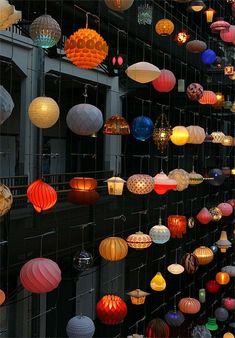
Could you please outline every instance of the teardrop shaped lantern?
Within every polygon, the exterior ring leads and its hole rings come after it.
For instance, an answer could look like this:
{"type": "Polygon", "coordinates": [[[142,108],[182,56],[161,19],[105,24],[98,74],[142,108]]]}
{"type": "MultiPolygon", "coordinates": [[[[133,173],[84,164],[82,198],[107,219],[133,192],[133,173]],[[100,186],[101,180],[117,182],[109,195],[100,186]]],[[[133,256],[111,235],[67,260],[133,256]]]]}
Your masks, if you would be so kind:
{"type": "Polygon", "coordinates": [[[127,314],[127,308],[126,304],[120,297],[116,295],[111,295],[109,294],[104,296],[100,299],[96,305],[96,310],[97,316],[102,323],[108,325],[115,325],[119,324],[123,321],[127,314]]]}
{"type": "Polygon", "coordinates": [[[56,204],[57,200],[57,193],[54,188],[52,188],[49,184],[45,183],[42,179],[37,179],[39,180],[36,180],[30,184],[27,190],[27,195],[28,199],[33,206],[36,211],[39,212],[47,210],[51,208],[56,204]]]}
{"type": "Polygon", "coordinates": [[[155,291],[161,291],[165,290],[166,286],[166,282],[161,273],[162,272],[157,272],[157,273],[152,279],[150,283],[150,287],[155,291]]]}
{"type": "Polygon", "coordinates": [[[152,240],[150,236],[140,231],[139,231],[134,234],[129,235],[126,241],[127,241],[128,246],[130,247],[138,250],[145,249],[151,246],[152,242],[152,240]]]}
{"type": "Polygon", "coordinates": [[[128,252],[128,246],[125,240],[119,237],[116,237],[112,236],[114,237],[109,237],[102,240],[99,246],[99,252],[102,257],[108,261],[119,261],[123,259],[127,256],[128,252]]]}
{"type": "Polygon", "coordinates": [[[183,298],[179,301],[178,306],[181,312],[187,314],[195,314],[199,312],[201,308],[201,304],[200,303],[197,299],[189,297],[187,298],[183,298]]]}

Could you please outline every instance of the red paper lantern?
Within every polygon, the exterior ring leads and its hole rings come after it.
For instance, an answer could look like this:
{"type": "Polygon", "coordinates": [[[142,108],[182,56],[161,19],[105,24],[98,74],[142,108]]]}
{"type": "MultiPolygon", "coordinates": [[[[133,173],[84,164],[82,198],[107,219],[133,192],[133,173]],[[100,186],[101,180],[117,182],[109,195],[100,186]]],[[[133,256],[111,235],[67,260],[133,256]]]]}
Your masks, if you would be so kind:
{"type": "Polygon", "coordinates": [[[97,315],[100,320],[103,324],[110,325],[116,325],[122,322],[126,316],[127,314],[127,308],[126,304],[119,296],[113,295],[104,295],[99,301],[96,306],[96,309],[97,315]]]}
{"type": "Polygon", "coordinates": [[[233,212],[233,207],[228,203],[221,203],[216,207],[219,208],[221,211],[223,216],[230,216],[233,212]]]}
{"type": "Polygon", "coordinates": [[[205,106],[205,104],[212,105],[216,104],[217,100],[216,94],[212,91],[203,91],[203,95],[202,96],[198,101],[200,104],[204,104],[205,106]]]}
{"type": "Polygon", "coordinates": [[[28,199],[32,204],[34,208],[37,212],[39,212],[47,210],[51,208],[56,204],[57,200],[57,193],[54,188],[52,188],[49,184],[45,183],[42,179],[37,179],[39,180],[36,180],[30,184],[27,190],[27,195],[28,199]]]}
{"type": "Polygon", "coordinates": [[[176,189],[177,185],[177,183],[174,179],[170,179],[165,173],[161,171],[161,172],[154,177],[154,189],[157,194],[162,195],[166,193],[167,191],[171,190],[176,189]]]}
{"type": "Polygon", "coordinates": [[[177,215],[171,215],[169,216],[168,217],[168,227],[171,233],[171,237],[174,238],[182,238],[182,235],[186,233],[187,221],[186,217],[185,216],[177,215]]]}
{"type": "Polygon", "coordinates": [[[93,178],[85,177],[75,177],[71,179],[69,183],[70,187],[76,190],[91,191],[96,189],[97,187],[97,180],[93,178]]]}
{"type": "Polygon", "coordinates": [[[200,212],[196,215],[197,220],[202,224],[207,224],[212,220],[212,216],[208,209],[205,207],[203,207],[200,212]]]}
{"type": "Polygon", "coordinates": [[[229,29],[227,30],[221,31],[220,34],[221,39],[225,42],[233,42],[235,39],[235,27],[234,25],[230,25],[229,29]]]}
{"type": "Polygon", "coordinates": [[[170,336],[170,329],[166,322],[163,320],[159,318],[158,318],[151,320],[148,324],[146,330],[146,338],[169,338],[170,336]]]}
{"type": "Polygon", "coordinates": [[[68,194],[68,201],[71,203],[78,205],[92,205],[96,203],[100,198],[100,197],[99,193],[94,190],[90,191],[83,191],[75,190],[71,190],[68,194]]]}
{"type": "Polygon", "coordinates": [[[197,299],[188,297],[189,298],[183,298],[179,301],[178,306],[179,310],[184,313],[189,314],[195,314],[199,312],[201,308],[201,304],[200,303],[197,299]]]}
{"type": "Polygon", "coordinates": [[[227,297],[226,298],[222,300],[222,304],[224,308],[230,311],[231,311],[235,310],[235,298],[227,297]]]}
{"type": "Polygon", "coordinates": [[[228,200],[227,203],[229,203],[235,210],[235,199],[230,199],[232,200],[228,200]]]}
{"type": "Polygon", "coordinates": [[[213,294],[217,294],[220,290],[221,287],[220,286],[216,281],[217,280],[209,280],[206,284],[206,289],[209,293],[213,294]]]}
{"type": "Polygon", "coordinates": [[[32,259],[23,265],[20,272],[20,280],[23,286],[27,291],[35,293],[46,293],[51,291],[58,287],[61,280],[61,271],[57,263],[49,259],[41,257],[39,258],[32,259]]]}
{"type": "Polygon", "coordinates": [[[152,81],[152,84],[156,91],[163,92],[170,92],[174,87],[176,83],[176,79],[174,74],[169,70],[165,69],[162,69],[159,77],[152,81]]]}

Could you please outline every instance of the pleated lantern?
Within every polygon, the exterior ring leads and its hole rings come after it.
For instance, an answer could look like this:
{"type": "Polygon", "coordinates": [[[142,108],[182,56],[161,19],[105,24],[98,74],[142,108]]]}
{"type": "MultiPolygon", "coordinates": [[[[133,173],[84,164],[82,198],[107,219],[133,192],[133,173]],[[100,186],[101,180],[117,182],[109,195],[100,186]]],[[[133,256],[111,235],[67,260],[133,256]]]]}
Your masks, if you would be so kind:
{"type": "Polygon", "coordinates": [[[187,87],[187,91],[186,92],[189,99],[193,101],[198,101],[201,97],[202,99],[203,93],[203,88],[200,84],[196,83],[192,83],[187,87]]]}
{"type": "Polygon", "coordinates": [[[188,52],[195,53],[201,53],[207,49],[207,44],[204,42],[200,40],[193,40],[189,41],[186,45],[186,48],[188,52]]]}
{"type": "Polygon", "coordinates": [[[60,111],[58,106],[57,104],[52,98],[48,97],[36,97],[30,104],[28,110],[29,118],[34,125],[39,128],[49,128],[53,126],[57,121],[59,118],[60,111]]]}
{"type": "Polygon", "coordinates": [[[178,146],[182,146],[186,144],[188,142],[189,138],[189,133],[186,127],[182,126],[176,126],[173,128],[172,135],[170,137],[171,142],[178,146]]]}
{"type": "Polygon", "coordinates": [[[182,238],[184,233],[186,233],[187,221],[186,217],[181,215],[169,215],[168,218],[168,227],[170,231],[172,239],[173,238],[182,238]]]}
{"type": "Polygon", "coordinates": [[[5,88],[1,85],[0,86],[0,125],[1,125],[9,118],[12,113],[14,107],[14,103],[11,96],[5,88]]]}
{"type": "Polygon", "coordinates": [[[197,325],[193,328],[192,333],[192,338],[210,338],[212,337],[210,331],[203,325],[197,325]]]}
{"type": "Polygon", "coordinates": [[[106,3],[107,7],[114,11],[123,11],[129,9],[132,5],[134,1],[135,0],[105,0],[105,5],[106,3]]]}
{"type": "Polygon", "coordinates": [[[126,294],[129,295],[131,299],[131,303],[134,305],[141,305],[145,303],[146,296],[150,295],[150,293],[148,293],[139,289],[135,289],[137,290],[130,291],[130,292],[126,294]]]}
{"type": "Polygon", "coordinates": [[[141,249],[145,249],[151,246],[152,242],[152,240],[150,236],[140,231],[139,231],[134,234],[132,234],[128,236],[126,241],[127,241],[128,246],[134,249],[141,250],[141,249]]]}
{"type": "Polygon", "coordinates": [[[230,25],[229,29],[227,30],[220,31],[220,38],[225,42],[233,42],[235,39],[235,25],[230,25]]]}
{"type": "Polygon", "coordinates": [[[216,294],[220,291],[221,287],[220,286],[216,281],[217,280],[209,280],[206,284],[206,288],[207,292],[211,293],[212,294],[216,294]]]}
{"type": "Polygon", "coordinates": [[[124,184],[126,181],[119,177],[112,177],[108,179],[104,182],[107,182],[108,187],[108,191],[109,195],[114,195],[119,196],[123,194],[123,193],[124,184]]]}
{"type": "Polygon", "coordinates": [[[202,224],[208,224],[211,220],[212,222],[212,216],[208,209],[205,207],[204,206],[196,216],[197,220],[202,224]]]}
{"type": "Polygon", "coordinates": [[[32,259],[23,265],[20,271],[20,279],[21,283],[26,290],[30,292],[37,293],[46,293],[51,291],[58,287],[61,280],[61,271],[57,263],[51,260],[46,258],[41,257],[32,259]]]}
{"type": "Polygon", "coordinates": [[[203,51],[201,55],[201,59],[204,64],[208,65],[213,64],[216,60],[216,54],[213,50],[209,49],[207,49],[203,51]]]}
{"type": "Polygon", "coordinates": [[[227,285],[230,281],[230,275],[226,272],[219,272],[217,273],[215,278],[218,284],[221,285],[227,285]]]}
{"type": "Polygon", "coordinates": [[[99,246],[99,252],[100,254],[105,260],[110,261],[119,261],[125,258],[128,252],[128,246],[125,240],[119,237],[116,237],[112,236],[114,237],[109,237],[102,240],[99,246]]]}
{"type": "Polygon", "coordinates": [[[6,298],[6,296],[3,290],[1,288],[0,290],[0,304],[1,306],[4,302],[6,298]]]}
{"type": "Polygon", "coordinates": [[[197,173],[193,170],[193,171],[189,173],[189,184],[192,185],[197,185],[202,183],[204,179],[203,180],[203,176],[197,173]]]}
{"type": "Polygon", "coordinates": [[[19,19],[20,21],[22,17],[22,15],[21,11],[16,10],[15,7],[15,6],[8,4],[10,3],[6,0],[1,0],[0,9],[0,31],[3,30],[5,30],[9,28],[13,25],[18,23],[19,19]]]}
{"type": "Polygon", "coordinates": [[[175,306],[175,308],[174,309],[167,312],[165,316],[165,319],[169,326],[170,325],[172,327],[180,327],[183,323],[185,319],[184,316],[181,311],[177,311],[175,306]]]}
{"type": "Polygon", "coordinates": [[[150,283],[150,287],[155,291],[160,291],[158,292],[165,290],[166,286],[166,282],[161,273],[162,272],[157,272],[157,273],[152,279],[150,283]]]}
{"type": "Polygon", "coordinates": [[[165,69],[162,69],[159,77],[152,81],[152,84],[155,90],[159,92],[170,92],[175,87],[176,81],[175,75],[169,70],[165,69]]]}
{"type": "Polygon", "coordinates": [[[206,136],[205,131],[202,127],[194,125],[191,125],[187,127],[186,128],[189,134],[189,138],[187,142],[187,143],[192,144],[202,144],[204,141],[206,136]]]}
{"type": "Polygon", "coordinates": [[[129,125],[123,116],[115,115],[111,117],[105,122],[103,129],[103,133],[106,135],[129,135],[130,133],[130,129],[129,125]]]}
{"type": "Polygon", "coordinates": [[[130,176],[127,181],[127,187],[129,191],[135,194],[142,195],[150,193],[154,188],[154,180],[151,176],[143,174],[137,174],[130,176]]]}
{"type": "Polygon", "coordinates": [[[95,68],[101,63],[102,63],[108,54],[108,46],[104,39],[93,29],[86,28],[84,29],[80,29],[72,34],[66,41],[64,46],[64,50],[67,56],[73,64],[80,68],[89,69],[95,68]]]}
{"type": "Polygon", "coordinates": [[[210,317],[208,317],[208,320],[206,324],[206,328],[211,331],[216,331],[218,329],[218,325],[216,321],[216,318],[210,317]]]}
{"type": "Polygon", "coordinates": [[[191,274],[195,273],[198,269],[199,263],[198,259],[196,255],[192,253],[186,253],[182,258],[181,263],[184,267],[185,271],[189,274],[191,274]]]}
{"type": "Polygon", "coordinates": [[[0,184],[0,216],[2,216],[6,214],[11,208],[13,201],[13,197],[11,192],[9,188],[5,185],[1,183],[0,184]]]}
{"type": "Polygon", "coordinates": [[[229,265],[224,267],[220,270],[223,272],[227,272],[228,273],[230,277],[235,277],[235,266],[231,265],[229,265]]]}
{"type": "Polygon", "coordinates": [[[224,18],[217,18],[217,20],[215,20],[210,26],[212,34],[213,33],[220,33],[222,31],[228,31],[230,26],[230,23],[227,22],[222,19],[224,18]]]}
{"type": "Polygon", "coordinates": [[[170,329],[166,322],[163,320],[159,318],[158,318],[151,320],[147,325],[145,337],[146,335],[146,338],[155,338],[153,337],[160,338],[169,338],[170,336],[170,329]]]}
{"type": "Polygon", "coordinates": [[[154,190],[157,194],[162,195],[169,191],[170,190],[176,189],[177,185],[177,184],[176,180],[172,179],[171,179],[162,171],[154,177],[154,190]]]}
{"type": "Polygon", "coordinates": [[[214,256],[214,255],[211,249],[207,247],[203,246],[201,246],[197,248],[193,251],[193,253],[198,259],[199,265],[206,265],[210,263],[213,260],[214,256]]]}
{"type": "Polygon", "coordinates": [[[131,126],[131,130],[132,134],[137,140],[144,141],[150,138],[153,132],[153,130],[154,126],[152,121],[149,117],[145,116],[137,116],[133,121],[131,126]]]}
{"type": "Polygon", "coordinates": [[[108,325],[115,325],[119,324],[123,321],[127,314],[127,308],[126,304],[119,296],[115,295],[109,295],[109,294],[104,296],[100,299],[96,305],[96,310],[97,316],[102,323],[108,325]]]}
{"type": "Polygon", "coordinates": [[[102,126],[103,124],[103,116],[101,111],[96,107],[92,105],[85,103],[81,104],[79,104],[72,107],[69,111],[66,118],[66,122],[69,129],[74,133],[78,135],[87,136],[89,136],[98,132],[102,126]]]}
{"type": "Polygon", "coordinates": [[[42,179],[38,179],[38,180],[33,181],[29,186],[27,190],[27,197],[30,202],[33,206],[36,211],[39,212],[47,210],[51,208],[56,204],[57,200],[57,193],[54,188],[52,188],[49,184],[45,183],[42,179]]]}
{"type": "Polygon", "coordinates": [[[94,334],[95,330],[95,326],[94,323],[91,318],[88,317],[83,315],[79,315],[70,319],[67,324],[66,329],[67,334],[69,338],[92,338],[94,334]]]}
{"type": "Polygon", "coordinates": [[[211,212],[212,217],[212,221],[217,222],[222,218],[222,213],[220,209],[216,207],[213,207],[209,209],[210,214],[211,212]]]}
{"type": "Polygon", "coordinates": [[[235,298],[227,297],[223,299],[222,300],[222,304],[225,309],[229,311],[231,311],[235,310],[235,298]]]}
{"type": "Polygon", "coordinates": [[[173,169],[168,175],[169,178],[172,179],[176,180],[177,184],[177,186],[175,190],[179,191],[183,191],[184,190],[188,187],[189,183],[189,175],[185,170],[181,169],[173,169]]]}
{"type": "Polygon", "coordinates": [[[161,223],[161,218],[159,218],[159,224],[154,226],[150,229],[149,234],[153,242],[157,244],[163,244],[167,242],[170,238],[170,232],[168,228],[161,223]]]}
{"type": "Polygon", "coordinates": [[[140,83],[146,83],[150,82],[154,80],[160,76],[161,72],[159,69],[159,68],[152,64],[144,61],[140,62],[133,64],[127,68],[125,72],[126,72],[127,76],[133,80],[140,83]]]}
{"type": "Polygon", "coordinates": [[[221,203],[216,207],[219,208],[221,211],[223,216],[230,216],[233,212],[233,207],[228,203],[221,203]]]}
{"type": "Polygon", "coordinates": [[[215,317],[218,321],[223,322],[227,320],[229,316],[229,315],[228,311],[224,308],[222,307],[218,307],[215,311],[214,316],[215,314],[215,317]]]}
{"type": "Polygon", "coordinates": [[[158,35],[163,36],[169,36],[173,33],[174,29],[174,25],[172,21],[168,19],[165,18],[158,21],[155,26],[155,30],[158,35]]]}
{"type": "Polygon", "coordinates": [[[203,91],[203,96],[197,101],[201,104],[206,105],[214,105],[217,101],[216,95],[213,91],[209,91],[205,90],[207,91],[203,91]]]}
{"type": "Polygon", "coordinates": [[[179,309],[182,313],[189,314],[195,314],[199,312],[201,308],[201,304],[200,303],[197,299],[189,297],[187,298],[183,298],[179,301],[178,305],[179,309]]]}

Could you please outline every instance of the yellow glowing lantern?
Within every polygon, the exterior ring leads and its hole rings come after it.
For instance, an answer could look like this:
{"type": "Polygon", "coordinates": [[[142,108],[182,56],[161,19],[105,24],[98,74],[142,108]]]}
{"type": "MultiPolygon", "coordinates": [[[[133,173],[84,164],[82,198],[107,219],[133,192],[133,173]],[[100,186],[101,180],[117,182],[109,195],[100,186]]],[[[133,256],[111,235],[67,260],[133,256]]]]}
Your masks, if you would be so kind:
{"type": "Polygon", "coordinates": [[[182,146],[186,144],[188,141],[189,137],[189,133],[186,127],[182,126],[175,126],[172,131],[172,135],[170,136],[171,142],[178,146],[182,146]]]}
{"type": "Polygon", "coordinates": [[[216,278],[215,278],[217,283],[221,285],[227,285],[230,281],[230,275],[226,272],[219,272],[216,274],[216,278]]]}
{"type": "Polygon", "coordinates": [[[212,23],[213,21],[214,14],[217,12],[212,8],[211,7],[209,8],[204,12],[206,16],[207,23],[212,23]]]}
{"type": "Polygon", "coordinates": [[[231,175],[235,175],[235,168],[232,168],[231,171],[231,175]]]}
{"type": "Polygon", "coordinates": [[[57,104],[52,98],[48,97],[37,97],[30,103],[28,111],[29,117],[31,121],[36,127],[41,128],[49,128],[53,126],[57,121],[59,117],[60,112],[59,108],[57,104]]]}
{"type": "Polygon", "coordinates": [[[225,99],[224,95],[220,92],[215,93],[216,95],[216,100],[217,100],[215,104],[212,106],[215,108],[219,108],[223,107],[225,99]]]}
{"type": "Polygon", "coordinates": [[[234,73],[234,67],[232,66],[225,66],[224,69],[224,74],[226,75],[230,75],[231,77],[234,73]]]}
{"type": "Polygon", "coordinates": [[[168,36],[172,34],[174,30],[174,25],[172,21],[168,19],[160,19],[156,24],[155,29],[156,33],[162,36],[168,36]]]}
{"type": "Polygon", "coordinates": [[[235,338],[233,334],[230,332],[226,332],[223,336],[223,338],[235,338]]]}
{"type": "Polygon", "coordinates": [[[126,294],[129,295],[131,299],[131,303],[135,305],[141,305],[145,303],[146,296],[150,295],[150,294],[146,292],[141,290],[142,289],[136,289],[132,291],[126,294]]]}
{"type": "Polygon", "coordinates": [[[227,146],[233,146],[233,144],[234,140],[232,136],[226,136],[222,139],[224,140],[221,142],[222,145],[227,146]]]}
{"type": "Polygon", "coordinates": [[[123,194],[123,190],[124,184],[126,181],[119,177],[112,177],[108,179],[104,182],[107,182],[108,187],[108,191],[109,195],[121,195],[123,194]]]}
{"type": "Polygon", "coordinates": [[[201,247],[196,248],[193,253],[198,259],[199,263],[199,265],[206,265],[210,263],[213,260],[214,256],[213,252],[210,248],[203,246],[199,246],[201,247]]]}
{"type": "Polygon", "coordinates": [[[150,283],[150,287],[155,291],[161,291],[165,290],[166,286],[166,282],[161,273],[162,272],[157,272],[157,273],[152,279],[150,283]]]}

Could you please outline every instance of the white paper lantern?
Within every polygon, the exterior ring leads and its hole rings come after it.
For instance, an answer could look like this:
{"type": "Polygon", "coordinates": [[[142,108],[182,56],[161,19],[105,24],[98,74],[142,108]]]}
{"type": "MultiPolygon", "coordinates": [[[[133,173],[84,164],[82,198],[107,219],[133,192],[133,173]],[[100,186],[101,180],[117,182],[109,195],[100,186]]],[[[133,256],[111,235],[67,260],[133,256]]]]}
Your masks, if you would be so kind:
{"type": "Polygon", "coordinates": [[[167,270],[171,273],[176,275],[180,274],[184,272],[184,267],[182,265],[175,263],[176,264],[172,264],[167,267],[167,270]]]}
{"type": "Polygon", "coordinates": [[[9,118],[11,114],[14,107],[14,103],[11,96],[4,87],[0,85],[0,125],[3,124],[4,121],[9,118]]]}
{"type": "Polygon", "coordinates": [[[88,317],[87,316],[79,315],[81,316],[76,316],[70,319],[67,325],[66,330],[67,334],[69,338],[92,338],[94,334],[95,330],[95,326],[93,321],[88,317]]]}
{"type": "Polygon", "coordinates": [[[66,121],[68,126],[71,131],[78,135],[89,136],[98,132],[101,127],[102,127],[103,123],[103,119],[102,112],[96,107],[92,105],[84,103],[85,104],[79,104],[72,107],[69,111],[67,115],[66,121]]]}
{"type": "Polygon", "coordinates": [[[30,104],[28,111],[29,117],[32,123],[39,128],[49,128],[53,126],[57,121],[59,117],[60,112],[59,107],[56,102],[52,98],[48,97],[36,97],[30,104]]]}
{"type": "Polygon", "coordinates": [[[0,184],[0,216],[2,216],[6,214],[10,209],[12,205],[13,201],[13,199],[12,194],[10,190],[6,185],[2,184],[0,184]]]}
{"type": "Polygon", "coordinates": [[[175,169],[171,171],[168,176],[170,178],[176,180],[177,184],[177,186],[175,190],[179,191],[183,191],[184,190],[188,187],[189,183],[189,175],[185,170],[181,169],[175,169]]]}
{"type": "Polygon", "coordinates": [[[9,4],[9,2],[5,0],[1,0],[0,3],[0,30],[4,30],[10,27],[14,24],[15,24],[20,20],[21,20],[22,15],[21,11],[17,11],[15,8],[15,6],[9,4]]]}
{"type": "Polygon", "coordinates": [[[161,73],[160,69],[152,64],[147,62],[139,62],[130,66],[126,69],[126,73],[128,77],[137,82],[142,83],[147,83],[152,81],[159,77],[161,73]]]}
{"type": "Polygon", "coordinates": [[[194,125],[191,125],[185,128],[187,129],[189,134],[189,138],[187,143],[194,144],[202,144],[204,141],[206,136],[205,131],[202,127],[194,125]]]}

